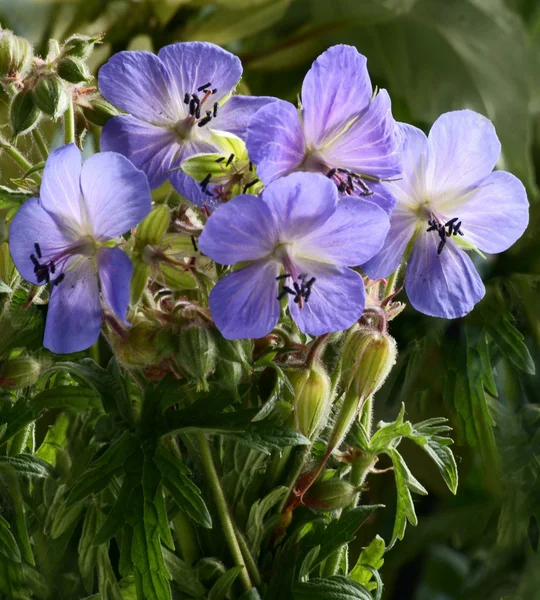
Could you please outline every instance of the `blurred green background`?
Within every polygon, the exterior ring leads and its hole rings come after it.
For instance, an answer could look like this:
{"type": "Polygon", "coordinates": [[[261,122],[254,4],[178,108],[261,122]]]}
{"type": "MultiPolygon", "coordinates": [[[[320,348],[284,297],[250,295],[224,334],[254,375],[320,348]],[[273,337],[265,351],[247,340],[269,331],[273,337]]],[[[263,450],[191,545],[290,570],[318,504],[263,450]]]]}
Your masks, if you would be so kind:
{"type": "MultiPolygon", "coordinates": [[[[451,322],[425,317],[409,309],[390,326],[400,348],[400,362],[377,399],[376,419],[394,420],[402,401],[412,422],[442,414],[452,420],[460,475],[459,495],[452,497],[432,465],[411,445],[406,456],[412,471],[431,494],[417,499],[418,527],[410,527],[404,540],[388,553],[381,573],[385,584],[385,600],[540,600],[540,556],[538,549],[540,510],[540,383],[534,373],[539,354],[540,217],[536,181],[540,165],[540,2],[536,0],[239,0],[87,0],[64,2],[0,0],[0,24],[32,40],[38,52],[44,54],[50,36],[61,41],[73,33],[106,33],[105,44],[95,51],[90,62],[95,71],[113,53],[128,48],[154,50],[177,41],[200,40],[215,42],[240,56],[244,65],[243,90],[295,101],[305,73],[318,54],[334,43],[351,43],[367,56],[373,84],[389,89],[396,118],[427,129],[442,112],[468,107],[493,119],[504,149],[499,166],[517,174],[527,187],[531,204],[531,223],[526,235],[508,252],[478,264],[488,289],[486,297],[469,317],[451,322]]],[[[395,490],[392,473],[373,476],[363,502],[383,502],[388,508],[362,529],[358,545],[365,545],[377,531],[388,539],[392,531],[395,490]]],[[[17,172],[7,158],[0,154],[0,173],[3,184],[17,172]]],[[[0,128],[6,121],[7,99],[0,96],[0,128]]]]}

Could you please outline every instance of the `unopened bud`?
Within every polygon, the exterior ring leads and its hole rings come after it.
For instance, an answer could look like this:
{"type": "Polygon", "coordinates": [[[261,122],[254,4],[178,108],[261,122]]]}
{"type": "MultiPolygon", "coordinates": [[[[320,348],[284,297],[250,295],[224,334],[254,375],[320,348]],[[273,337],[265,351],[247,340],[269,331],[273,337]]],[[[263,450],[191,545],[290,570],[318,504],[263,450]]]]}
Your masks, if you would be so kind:
{"type": "Polygon", "coordinates": [[[0,30],[0,77],[13,76],[17,74],[22,75],[28,70],[31,64],[33,55],[32,46],[29,41],[21,37],[15,36],[10,30],[0,30]]]}
{"type": "Polygon", "coordinates": [[[58,62],[57,71],[58,75],[63,79],[71,83],[81,83],[89,81],[91,78],[88,68],[83,60],[77,57],[69,56],[70,57],[63,58],[58,62]]]}
{"type": "Polygon", "coordinates": [[[133,325],[127,332],[127,340],[121,340],[114,336],[111,337],[118,357],[121,362],[128,366],[137,366],[141,367],[158,364],[166,355],[172,353],[173,348],[172,335],[169,331],[165,330],[154,324],[147,321],[141,321],[133,325]]]}
{"type": "Polygon", "coordinates": [[[25,134],[32,130],[37,123],[42,113],[35,104],[32,91],[24,90],[15,95],[10,107],[10,122],[14,137],[25,134]]]}
{"type": "Polygon", "coordinates": [[[299,432],[311,440],[315,436],[327,415],[330,408],[330,401],[331,381],[321,363],[315,361],[311,366],[287,371],[286,374],[294,390],[294,397],[291,401],[294,407],[294,419],[299,432]]]}
{"type": "Polygon", "coordinates": [[[8,359],[0,364],[0,388],[7,388],[20,389],[34,384],[38,380],[40,373],[40,363],[35,359],[29,356],[22,355],[17,357],[8,359]]]}
{"type": "Polygon", "coordinates": [[[76,34],[67,39],[63,46],[62,53],[65,56],[70,56],[79,58],[85,60],[89,57],[92,52],[95,45],[101,43],[104,35],[87,36],[85,35],[76,34]]]}
{"type": "Polygon", "coordinates": [[[59,118],[67,110],[69,103],[69,96],[68,92],[60,78],[54,74],[50,76],[41,77],[33,90],[33,99],[37,107],[45,113],[55,119],[59,118]]]}
{"type": "Polygon", "coordinates": [[[303,497],[303,504],[309,508],[320,511],[326,511],[342,509],[351,504],[360,489],[347,481],[334,476],[333,478],[315,483],[303,497]]]}
{"type": "Polygon", "coordinates": [[[157,246],[160,242],[167,231],[170,223],[170,218],[168,206],[162,204],[153,209],[138,226],[135,237],[137,247],[143,248],[148,245],[153,246],[157,246]]]}
{"type": "Polygon", "coordinates": [[[183,327],[180,333],[176,355],[176,361],[178,365],[186,375],[197,381],[197,391],[208,391],[208,386],[206,378],[215,370],[216,366],[217,353],[216,342],[208,324],[200,322],[194,321],[183,327]]]}
{"type": "Polygon", "coordinates": [[[104,126],[110,118],[120,115],[122,113],[100,95],[96,95],[88,100],[90,106],[83,105],[82,108],[84,115],[88,121],[98,126],[104,126]]]}

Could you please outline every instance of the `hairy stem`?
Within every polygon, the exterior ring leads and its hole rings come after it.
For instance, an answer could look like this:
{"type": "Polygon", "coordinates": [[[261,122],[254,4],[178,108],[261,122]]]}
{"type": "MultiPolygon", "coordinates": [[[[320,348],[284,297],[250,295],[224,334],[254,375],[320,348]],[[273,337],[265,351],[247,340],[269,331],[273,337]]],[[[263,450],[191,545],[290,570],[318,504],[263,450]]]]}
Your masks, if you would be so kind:
{"type": "Polygon", "coordinates": [[[71,98],[67,109],[64,115],[64,129],[65,143],[67,144],[75,142],[75,118],[74,109],[73,98],[71,98]]]}
{"type": "Polygon", "coordinates": [[[396,283],[401,267],[402,266],[398,266],[398,268],[389,276],[384,292],[384,297],[386,297],[390,295],[394,292],[396,283]]]}
{"type": "Polygon", "coordinates": [[[21,152],[6,140],[0,136],[0,146],[6,153],[9,156],[19,165],[24,172],[25,172],[32,168],[32,164],[23,156],[21,152]]]}
{"type": "Polygon", "coordinates": [[[38,148],[40,155],[43,160],[47,159],[49,152],[46,141],[40,131],[35,127],[32,131],[33,138],[38,148]]]}

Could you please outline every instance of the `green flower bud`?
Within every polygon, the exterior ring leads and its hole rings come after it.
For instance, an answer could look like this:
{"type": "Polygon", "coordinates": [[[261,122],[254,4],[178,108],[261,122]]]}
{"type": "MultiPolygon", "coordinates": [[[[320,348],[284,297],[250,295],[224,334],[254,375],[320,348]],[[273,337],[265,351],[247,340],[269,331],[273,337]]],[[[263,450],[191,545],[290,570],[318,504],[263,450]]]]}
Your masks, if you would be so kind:
{"type": "Polygon", "coordinates": [[[334,476],[333,478],[314,483],[303,497],[303,504],[312,510],[325,511],[335,510],[344,508],[352,502],[359,490],[359,488],[344,480],[334,476]]]}
{"type": "Polygon", "coordinates": [[[7,360],[0,364],[0,388],[5,388],[20,389],[34,384],[38,380],[40,373],[40,363],[35,359],[26,355],[21,355],[7,360]]]}
{"type": "Polygon", "coordinates": [[[85,60],[89,57],[92,52],[95,45],[101,43],[104,35],[87,36],[85,35],[76,34],[67,39],[63,45],[62,54],[65,56],[76,57],[85,60]]]}
{"type": "Polygon", "coordinates": [[[139,225],[135,234],[136,246],[142,249],[147,245],[156,246],[160,243],[168,228],[170,223],[169,208],[165,205],[158,205],[151,211],[139,225]]]}
{"type": "Polygon", "coordinates": [[[17,74],[22,75],[30,68],[33,56],[33,51],[32,46],[28,40],[14,35],[10,30],[2,30],[0,33],[0,77],[13,76],[17,74]]]}
{"type": "Polygon", "coordinates": [[[14,138],[27,133],[31,131],[37,123],[42,113],[35,104],[32,91],[24,90],[15,95],[10,107],[10,122],[14,138]]]}
{"type": "Polygon", "coordinates": [[[80,58],[68,56],[70,57],[63,58],[58,62],[57,69],[58,75],[63,79],[71,83],[79,83],[88,82],[91,78],[88,68],[84,62],[80,58]]]}
{"type": "Polygon", "coordinates": [[[67,109],[69,104],[69,96],[68,92],[60,78],[55,75],[40,77],[33,91],[33,99],[36,106],[45,113],[49,115],[55,120],[61,116],[67,109]]]}
{"type": "Polygon", "coordinates": [[[212,332],[207,324],[195,321],[189,323],[181,330],[176,353],[176,362],[182,371],[188,376],[197,381],[197,391],[208,391],[208,386],[206,378],[215,370],[217,357],[217,346],[212,332]]]}
{"type": "Polygon", "coordinates": [[[291,400],[295,410],[294,417],[298,431],[310,439],[313,439],[327,415],[330,408],[330,400],[331,382],[322,364],[315,361],[311,366],[287,371],[286,374],[294,389],[294,396],[291,400]]]}
{"type": "Polygon", "coordinates": [[[110,118],[120,115],[120,111],[102,97],[99,94],[89,99],[90,106],[83,105],[82,108],[84,115],[88,121],[98,126],[104,126],[110,118]]]}

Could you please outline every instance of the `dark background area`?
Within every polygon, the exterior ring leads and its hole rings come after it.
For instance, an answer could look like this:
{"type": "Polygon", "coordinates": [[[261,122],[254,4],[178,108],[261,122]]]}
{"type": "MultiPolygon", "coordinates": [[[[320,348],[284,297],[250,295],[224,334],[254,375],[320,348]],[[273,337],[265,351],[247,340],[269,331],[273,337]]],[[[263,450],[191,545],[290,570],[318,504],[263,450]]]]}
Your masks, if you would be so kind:
{"type": "MultiPolygon", "coordinates": [[[[534,600],[540,598],[540,557],[538,547],[540,508],[540,403],[534,366],[539,356],[540,215],[536,183],[540,160],[538,113],[540,109],[540,3],[536,0],[241,0],[198,1],[182,0],[89,0],[62,2],[0,0],[0,23],[31,40],[43,55],[50,36],[61,41],[73,33],[106,33],[105,44],[95,51],[90,62],[95,71],[113,53],[127,48],[153,50],[177,41],[202,40],[217,43],[240,56],[245,68],[241,92],[276,96],[295,102],[304,74],[318,54],[334,43],[354,44],[367,57],[373,84],[389,90],[395,117],[427,130],[442,112],[464,108],[475,109],[493,120],[504,149],[499,167],[513,172],[525,182],[531,204],[531,223],[525,235],[508,253],[481,261],[478,267],[487,285],[487,296],[466,319],[449,322],[426,317],[409,309],[390,326],[401,350],[398,365],[376,401],[376,419],[394,420],[403,401],[412,423],[434,416],[448,416],[454,431],[460,480],[457,497],[453,497],[429,460],[418,448],[404,441],[404,455],[414,475],[430,493],[417,501],[418,527],[409,527],[405,539],[386,555],[382,573],[386,600],[534,600]]],[[[377,532],[387,539],[391,536],[396,491],[391,472],[372,477],[363,501],[387,505],[361,532],[358,547],[366,545],[377,532]]],[[[2,179],[10,177],[11,163],[0,155],[2,179]]],[[[0,126],[7,121],[6,98],[0,96],[0,126]]]]}

